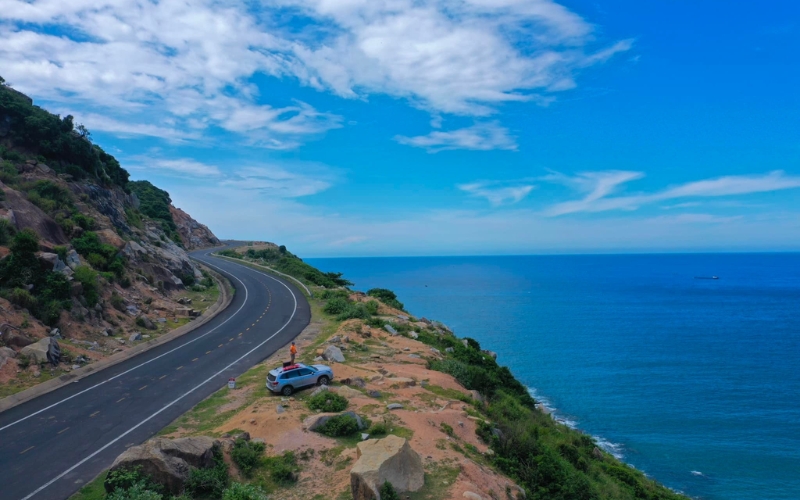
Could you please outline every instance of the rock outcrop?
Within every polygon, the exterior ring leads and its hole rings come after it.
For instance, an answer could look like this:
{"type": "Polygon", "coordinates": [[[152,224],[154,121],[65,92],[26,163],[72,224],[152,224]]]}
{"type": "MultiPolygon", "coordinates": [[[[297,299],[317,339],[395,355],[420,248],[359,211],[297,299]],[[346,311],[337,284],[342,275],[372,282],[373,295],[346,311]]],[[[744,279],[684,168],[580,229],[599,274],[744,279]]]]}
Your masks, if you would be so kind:
{"type": "Polygon", "coordinates": [[[330,345],[323,352],[322,356],[326,361],[333,362],[341,363],[345,362],[345,358],[341,350],[337,346],[330,345]]]}
{"type": "Polygon", "coordinates": [[[178,232],[185,247],[189,250],[218,246],[222,243],[205,225],[199,223],[184,211],[171,205],[170,212],[177,227],[178,232]]]}
{"type": "Polygon", "coordinates": [[[46,337],[33,344],[28,345],[20,350],[20,354],[28,357],[32,362],[37,364],[49,362],[57,364],[60,359],[60,348],[57,341],[54,338],[46,337]]]}
{"type": "Polygon", "coordinates": [[[407,440],[394,435],[390,435],[382,439],[370,439],[357,444],[358,459],[351,470],[350,476],[351,482],[351,492],[354,500],[380,500],[379,488],[386,480],[399,492],[418,491],[424,484],[424,471],[421,458],[410,446],[407,440]]]}
{"type": "Polygon", "coordinates": [[[3,186],[2,187],[6,199],[1,203],[7,214],[5,218],[10,221],[13,220],[17,230],[29,228],[37,233],[44,243],[49,243],[57,245],[62,245],[69,242],[67,237],[59,224],[38,207],[29,201],[19,191],[3,186]]]}
{"type": "MultiPolygon", "coordinates": [[[[150,440],[141,445],[129,448],[114,461],[111,471],[141,467],[141,472],[151,477],[153,481],[164,486],[165,490],[176,496],[182,493],[191,468],[208,468],[214,466],[214,455],[220,452],[221,448],[220,442],[209,437],[203,436],[177,439],[155,438],[150,440]]],[[[106,490],[111,489],[106,483],[106,490]]]]}

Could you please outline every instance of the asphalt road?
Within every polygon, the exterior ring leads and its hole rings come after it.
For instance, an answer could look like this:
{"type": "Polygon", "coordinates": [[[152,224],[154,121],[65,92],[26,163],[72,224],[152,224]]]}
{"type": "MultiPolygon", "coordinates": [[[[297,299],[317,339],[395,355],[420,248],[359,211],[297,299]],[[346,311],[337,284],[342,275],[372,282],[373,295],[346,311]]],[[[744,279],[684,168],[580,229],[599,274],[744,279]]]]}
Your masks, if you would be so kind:
{"type": "Polygon", "coordinates": [[[310,308],[302,293],[290,282],[232,262],[210,256],[211,249],[193,253],[192,257],[205,263],[227,277],[236,290],[231,304],[212,320],[194,331],[109,368],[6,411],[0,414],[0,499],[65,499],[104,470],[128,447],[142,443],[196,404],[226,384],[229,378],[237,376],[264,359],[296,337],[310,321],[310,308]]]}

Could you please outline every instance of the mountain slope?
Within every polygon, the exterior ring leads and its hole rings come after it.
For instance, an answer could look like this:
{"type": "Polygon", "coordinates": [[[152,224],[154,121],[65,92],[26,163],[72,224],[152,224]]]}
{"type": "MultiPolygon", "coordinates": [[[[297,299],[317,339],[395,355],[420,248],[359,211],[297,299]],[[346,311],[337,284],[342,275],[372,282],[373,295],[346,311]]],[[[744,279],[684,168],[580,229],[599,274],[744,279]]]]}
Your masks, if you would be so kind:
{"type": "Polygon", "coordinates": [[[0,397],[20,390],[36,382],[130,346],[144,336],[158,335],[188,321],[190,313],[180,298],[191,293],[198,300],[212,301],[217,291],[215,282],[189,258],[185,250],[220,244],[212,232],[172,206],[169,195],[146,181],[130,182],[128,173],[116,160],[91,141],[89,132],[81,125],[75,126],[71,116],[61,118],[33,105],[31,98],[0,84],[0,397]],[[48,365],[28,347],[51,334],[57,337],[63,354],[61,362],[48,365]]]}

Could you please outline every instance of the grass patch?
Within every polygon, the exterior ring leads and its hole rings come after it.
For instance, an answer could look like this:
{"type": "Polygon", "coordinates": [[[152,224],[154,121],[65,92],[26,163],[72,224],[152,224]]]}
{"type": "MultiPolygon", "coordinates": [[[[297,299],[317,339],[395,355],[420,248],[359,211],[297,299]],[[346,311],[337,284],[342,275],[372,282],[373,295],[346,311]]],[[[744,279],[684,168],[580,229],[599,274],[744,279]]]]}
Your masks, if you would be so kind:
{"type": "Polygon", "coordinates": [[[443,463],[430,465],[425,473],[425,485],[418,491],[405,494],[410,500],[435,500],[445,498],[449,489],[455,482],[459,474],[460,470],[458,466],[451,466],[443,463]]]}
{"type": "Polygon", "coordinates": [[[444,388],[440,386],[429,384],[423,386],[423,388],[432,393],[443,398],[448,399],[461,401],[467,403],[473,403],[472,398],[466,395],[455,389],[444,388]]]}
{"type": "Polygon", "coordinates": [[[104,486],[104,482],[108,473],[104,472],[84,486],[77,492],[70,497],[69,500],[104,500],[106,497],[106,492],[104,486]]]}

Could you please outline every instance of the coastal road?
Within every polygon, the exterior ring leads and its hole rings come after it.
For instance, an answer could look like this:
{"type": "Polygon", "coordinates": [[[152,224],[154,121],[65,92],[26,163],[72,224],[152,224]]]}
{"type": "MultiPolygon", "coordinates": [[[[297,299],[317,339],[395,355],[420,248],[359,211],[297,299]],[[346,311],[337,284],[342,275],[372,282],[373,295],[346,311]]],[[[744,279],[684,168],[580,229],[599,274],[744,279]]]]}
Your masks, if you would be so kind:
{"type": "Polygon", "coordinates": [[[105,469],[128,447],[142,443],[189,409],[226,384],[229,377],[237,376],[264,359],[296,337],[310,321],[310,308],[302,293],[289,281],[263,273],[239,264],[210,256],[211,250],[201,250],[190,255],[227,277],[236,290],[231,304],[213,319],[194,331],[125,361],[6,411],[0,414],[0,500],[38,499],[61,500],[67,498],[105,469]]]}

